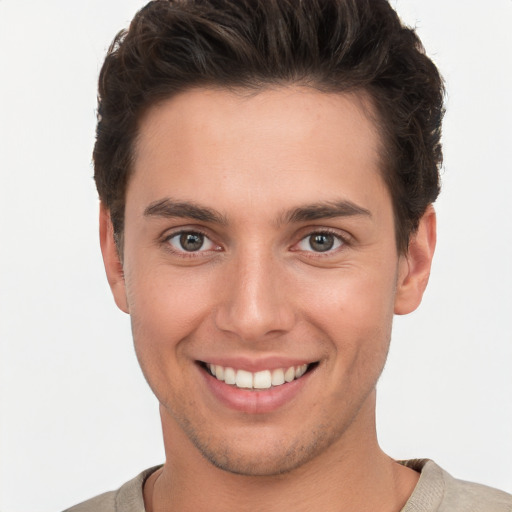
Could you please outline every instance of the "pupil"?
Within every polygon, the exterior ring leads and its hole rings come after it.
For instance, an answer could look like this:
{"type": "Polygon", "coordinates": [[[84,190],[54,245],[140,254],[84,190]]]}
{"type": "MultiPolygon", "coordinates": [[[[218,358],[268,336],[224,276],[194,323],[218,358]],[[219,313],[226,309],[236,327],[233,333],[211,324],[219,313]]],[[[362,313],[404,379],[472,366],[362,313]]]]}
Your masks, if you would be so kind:
{"type": "Polygon", "coordinates": [[[184,250],[190,252],[199,250],[202,246],[204,241],[204,235],[197,233],[183,233],[180,237],[180,244],[184,250]]]}
{"type": "Polygon", "coordinates": [[[334,236],[327,234],[318,234],[310,236],[310,244],[313,249],[318,252],[324,252],[329,250],[333,247],[334,243],[334,236]]]}

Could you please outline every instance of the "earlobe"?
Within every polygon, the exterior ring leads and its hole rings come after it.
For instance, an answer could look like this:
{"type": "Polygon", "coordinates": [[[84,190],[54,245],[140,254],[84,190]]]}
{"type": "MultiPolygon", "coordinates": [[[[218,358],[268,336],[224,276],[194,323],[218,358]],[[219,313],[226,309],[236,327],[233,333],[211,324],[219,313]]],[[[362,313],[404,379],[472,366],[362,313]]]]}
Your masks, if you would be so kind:
{"type": "Polygon", "coordinates": [[[99,225],[100,233],[100,242],[103,259],[107,277],[112,292],[117,306],[125,313],[129,313],[129,310],[127,301],[123,266],[121,262],[115,241],[112,223],[108,209],[101,202],[100,207],[99,225]]]}
{"type": "Polygon", "coordinates": [[[411,235],[407,254],[401,257],[397,286],[394,313],[400,315],[407,314],[415,310],[421,302],[423,294],[428,283],[432,261],[436,243],[436,215],[433,206],[429,205],[426,210],[420,221],[417,231],[411,235]]]}

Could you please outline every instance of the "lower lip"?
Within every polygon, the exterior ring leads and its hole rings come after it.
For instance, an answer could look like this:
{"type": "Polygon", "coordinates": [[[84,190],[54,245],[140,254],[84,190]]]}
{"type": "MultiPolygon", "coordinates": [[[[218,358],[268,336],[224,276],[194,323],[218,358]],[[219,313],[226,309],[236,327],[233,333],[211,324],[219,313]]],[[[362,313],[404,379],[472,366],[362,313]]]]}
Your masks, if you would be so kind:
{"type": "Polygon", "coordinates": [[[308,372],[298,379],[288,383],[268,389],[258,390],[251,390],[238,388],[235,386],[226,384],[214,377],[203,368],[201,366],[200,370],[203,376],[207,386],[216,399],[226,406],[237,411],[250,414],[260,414],[273,412],[289,403],[293,401],[300,392],[308,380],[312,372],[308,372]]]}

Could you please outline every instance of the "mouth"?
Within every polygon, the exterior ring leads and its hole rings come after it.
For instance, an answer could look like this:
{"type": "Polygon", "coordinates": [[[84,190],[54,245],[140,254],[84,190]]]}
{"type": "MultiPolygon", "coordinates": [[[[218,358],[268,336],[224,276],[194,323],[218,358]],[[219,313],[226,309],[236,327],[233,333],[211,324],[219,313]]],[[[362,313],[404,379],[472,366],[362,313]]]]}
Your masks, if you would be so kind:
{"type": "Polygon", "coordinates": [[[203,362],[201,365],[209,374],[217,380],[236,388],[248,390],[267,390],[285,385],[301,378],[307,373],[312,371],[318,366],[318,362],[280,368],[270,369],[254,372],[203,362]]]}

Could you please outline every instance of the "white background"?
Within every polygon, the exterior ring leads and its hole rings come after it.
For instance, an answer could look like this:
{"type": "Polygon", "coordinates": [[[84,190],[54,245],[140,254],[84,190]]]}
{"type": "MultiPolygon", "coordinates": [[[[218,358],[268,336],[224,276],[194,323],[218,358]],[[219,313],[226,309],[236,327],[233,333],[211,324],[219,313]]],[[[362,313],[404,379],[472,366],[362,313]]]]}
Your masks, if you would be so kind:
{"type": "MultiPolygon", "coordinates": [[[[164,461],[157,404],[142,377],[133,352],[128,318],[116,310],[104,277],[97,239],[97,197],[92,178],[91,156],[95,124],[95,82],[105,51],[117,30],[125,26],[143,2],[135,0],[88,0],[80,3],[63,0],[0,0],[0,499],[1,512],[54,512],[105,490],[115,488],[145,468],[164,461]]],[[[391,0],[407,23],[416,25],[428,52],[441,68],[448,85],[448,109],[444,132],[445,155],[444,190],[437,206],[439,217],[439,242],[429,290],[419,311],[396,321],[390,358],[379,386],[379,425],[381,446],[396,458],[431,457],[454,475],[512,491],[512,145],[511,0],[391,0]]]]}

